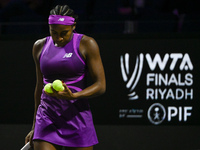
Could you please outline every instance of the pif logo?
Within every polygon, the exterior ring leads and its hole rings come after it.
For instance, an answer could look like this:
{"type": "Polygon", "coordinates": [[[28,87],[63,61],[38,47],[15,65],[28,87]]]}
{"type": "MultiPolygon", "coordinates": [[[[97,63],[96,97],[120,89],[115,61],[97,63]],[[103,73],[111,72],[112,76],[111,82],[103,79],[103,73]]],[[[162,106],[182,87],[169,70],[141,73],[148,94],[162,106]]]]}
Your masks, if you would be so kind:
{"type": "Polygon", "coordinates": [[[159,103],[156,103],[154,104],[149,107],[147,115],[150,122],[153,124],[157,125],[163,122],[166,116],[166,111],[163,105],[159,103]]]}
{"type": "Polygon", "coordinates": [[[191,106],[181,106],[177,107],[173,106],[167,106],[167,110],[162,104],[158,103],[153,103],[149,108],[147,114],[149,120],[152,124],[157,125],[161,124],[166,118],[168,122],[170,122],[174,120],[181,122],[184,121],[185,123],[192,114],[192,112],[191,112],[193,107],[191,106]]]}

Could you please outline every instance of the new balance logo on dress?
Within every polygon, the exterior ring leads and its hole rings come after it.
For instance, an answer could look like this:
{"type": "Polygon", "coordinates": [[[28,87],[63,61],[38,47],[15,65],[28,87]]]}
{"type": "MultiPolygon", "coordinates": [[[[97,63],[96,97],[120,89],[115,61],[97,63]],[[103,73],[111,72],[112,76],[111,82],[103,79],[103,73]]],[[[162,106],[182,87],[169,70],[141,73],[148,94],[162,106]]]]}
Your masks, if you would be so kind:
{"type": "Polygon", "coordinates": [[[64,58],[68,58],[72,57],[73,53],[67,53],[62,57],[64,58]]]}

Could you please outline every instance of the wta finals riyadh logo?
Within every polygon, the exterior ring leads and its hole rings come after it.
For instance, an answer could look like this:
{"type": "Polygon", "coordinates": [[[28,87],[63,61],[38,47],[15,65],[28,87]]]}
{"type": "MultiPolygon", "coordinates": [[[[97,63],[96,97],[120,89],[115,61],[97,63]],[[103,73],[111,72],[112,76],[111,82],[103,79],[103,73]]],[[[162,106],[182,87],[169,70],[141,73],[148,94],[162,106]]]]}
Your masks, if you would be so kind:
{"type": "Polygon", "coordinates": [[[144,55],[142,54],[140,54],[140,55],[136,57],[136,61],[134,69],[131,75],[131,72],[130,74],[129,63],[129,55],[127,52],[123,57],[122,54],[120,58],[121,68],[122,77],[124,81],[125,83],[126,81],[126,88],[130,90],[129,91],[130,93],[128,94],[129,98],[129,100],[136,100],[140,97],[136,94],[135,90],[135,86],[136,87],[139,80],[142,72],[143,66],[144,55]]]}

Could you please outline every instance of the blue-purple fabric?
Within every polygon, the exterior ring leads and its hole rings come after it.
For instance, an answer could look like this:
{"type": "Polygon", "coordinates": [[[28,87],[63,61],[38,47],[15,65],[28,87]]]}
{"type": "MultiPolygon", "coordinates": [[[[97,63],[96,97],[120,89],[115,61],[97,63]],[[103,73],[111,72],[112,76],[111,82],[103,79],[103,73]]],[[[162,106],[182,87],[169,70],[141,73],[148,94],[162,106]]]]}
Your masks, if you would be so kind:
{"type": "MultiPolygon", "coordinates": [[[[33,140],[43,140],[55,144],[67,147],[86,147],[94,145],[98,143],[97,137],[93,122],[92,114],[90,108],[89,103],[87,99],[67,100],[59,99],[46,95],[42,90],[41,101],[37,111],[35,127],[33,140]]],[[[72,92],[82,91],[86,86],[86,74],[87,70],[84,59],[82,57],[79,52],[79,47],[80,41],[83,35],[77,33],[73,33],[73,38],[68,44],[63,47],[56,47],[51,37],[46,37],[46,42],[41,53],[40,58],[40,65],[41,71],[43,75],[43,80],[44,84],[51,83],[56,79],[59,79],[64,81],[72,92]]]]}

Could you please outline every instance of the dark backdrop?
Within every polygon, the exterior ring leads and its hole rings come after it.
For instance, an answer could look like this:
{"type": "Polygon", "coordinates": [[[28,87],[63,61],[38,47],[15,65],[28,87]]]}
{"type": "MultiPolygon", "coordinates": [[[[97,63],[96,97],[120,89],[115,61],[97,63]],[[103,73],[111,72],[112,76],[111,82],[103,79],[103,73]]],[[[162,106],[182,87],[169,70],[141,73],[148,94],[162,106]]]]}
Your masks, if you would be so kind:
{"type": "MultiPolygon", "coordinates": [[[[200,42],[198,36],[192,35],[146,35],[136,36],[138,35],[126,36],[121,35],[111,36],[94,36],[99,45],[107,79],[107,90],[105,94],[99,97],[90,100],[94,117],[95,124],[108,125],[106,124],[119,125],[150,125],[152,124],[148,118],[147,112],[152,104],[157,103],[165,106],[166,116],[160,125],[200,125],[200,122],[196,119],[200,117],[199,100],[199,73],[198,69],[199,63],[199,52],[200,42]],[[128,78],[130,79],[135,67],[136,59],[141,53],[144,56],[143,61],[143,66],[140,77],[134,90],[139,97],[137,100],[129,100],[130,88],[126,88],[126,83],[122,78],[120,57],[124,57],[127,52],[129,55],[129,68],[130,72],[128,78]],[[150,69],[148,62],[145,56],[149,53],[152,59],[153,59],[157,53],[162,61],[165,55],[170,55],[174,54],[182,54],[182,58],[177,59],[174,70],[170,70],[169,68],[172,62],[172,58],[169,58],[164,70],[159,69],[158,63],[154,70],[150,69]],[[157,86],[152,82],[150,86],[146,85],[148,73],[167,75],[170,77],[173,73],[176,77],[172,79],[172,84],[157,86]],[[167,90],[172,89],[173,93],[168,93],[168,99],[165,93],[165,98],[158,97],[158,99],[146,99],[147,88],[167,90]],[[180,99],[172,98],[172,94],[176,95],[176,89],[182,89],[184,92],[186,88],[190,93],[192,88],[192,99],[190,95],[186,100],[184,97],[180,99]],[[189,61],[192,63],[193,69],[184,70],[180,70],[179,67],[184,60],[183,57],[187,54],[189,57],[189,61]],[[192,75],[192,84],[189,86],[180,85],[175,85],[175,80],[180,80],[181,84],[187,82],[184,76],[188,73],[192,75]],[[173,107],[171,121],[168,121],[169,113],[168,114],[169,106],[173,107]],[[184,111],[188,106],[192,106],[192,110],[184,111]],[[186,115],[188,121],[184,121],[184,112],[186,115]],[[173,112],[176,108],[178,113],[173,112]],[[143,117],[138,118],[138,115],[143,117]],[[130,118],[134,117],[134,114],[136,118],[130,118]]],[[[0,123],[32,123],[32,119],[34,107],[34,102],[33,98],[35,83],[35,67],[32,55],[32,46],[36,39],[35,38],[27,39],[22,38],[18,40],[12,40],[6,39],[0,41],[1,49],[1,93],[0,95],[1,103],[0,107],[2,112],[0,115],[0,123]]],[[[189,66],[186,62],[184,66],[189,66]]]]}
{"type": "MultiPolygon", "coordinates": [[[[151,34],[136,35],[115,35],[93,36],[97,41],[100,48],[106,75],[107,83],[107,90],[105,94],[99,97],[90,100],[92,110],[95,124],[100,144],[94,147],[97,150],[105,149],[106,150],[131,150],[129,149],[144,150],[148,149],[157,150],[197,150],[200,148],[199,135],[199,119],[200,115],[199,108],[199,61],[199,48],[200,46],[199,35],[183,34],[157,34],[149,35],[151,34]],[[141,53],[144,57],[143,61],[139,58],[139,62],[143,62],[143,67],[139,80],[133,90],[139,98],[136,100],[129,100],[130,88],[126,88],[126,83],[122,78],[120,58],[125,56],[126,53],[129,54],[129,75],[126,71],[129,80],[134,70],[137,58],[141,53]],[[192,84],[188,86],[182,86],[173,84],[169,86],[154,86],[156,84],[146,85],[148,73],[157,74],[165,74],[178,76],[180,73],[181,79],[180,83],[185,81],[184,74],[192,74],[192,84]],[[173,61],[169,58],[163,71],[156,65],[155,70],[151,70],[146,59],[147,53],[153,58],[158,53],[162,61],[167,54],[170,56],[175,53],[184,56],[188,54],[192,63],[193,69],[185,69],[189,66],[186,62],[182,71],[179,67],[183,61],[183,57],[177,60],[174,70],[170,70],[169,67],[173,61]],[[177,88],[185,90],[186,88],[193,89],[192,98],[185,99],[183,98],[179,100],[170,98],[170,93],[168,98],[146,99],[146,89],[155,88],[176,90],[177,88]],[[158,112],[158,118],[154,118],[156,113],[156,108],[162,111],[158,112]],[[173,110],[169,115],[169,107],[173,110]],[[160,104],[155,106],[150,109],[153,104],[160,104]],[[165,109],[165,118],[162,118],[165,109]],[[184,121],[184,115],[188,120],[184,121]],[[148,111],[151,114],[148,116],[148,111]]],[[[1,103],[0,107],[1,111],[0,118],[0,139],[2,148],[6,150],[11,149],[19,149],[23,146],[25,137],[31,128],[34,106],[33,96],[35,84],[35,68],[32,56],[32,46],[38,37],[27,37],[29,38],[19,37],[17,41],[10,37],[1,38],[0,44],[1,58],[1,78],[0,97],[1,103]]]]}

